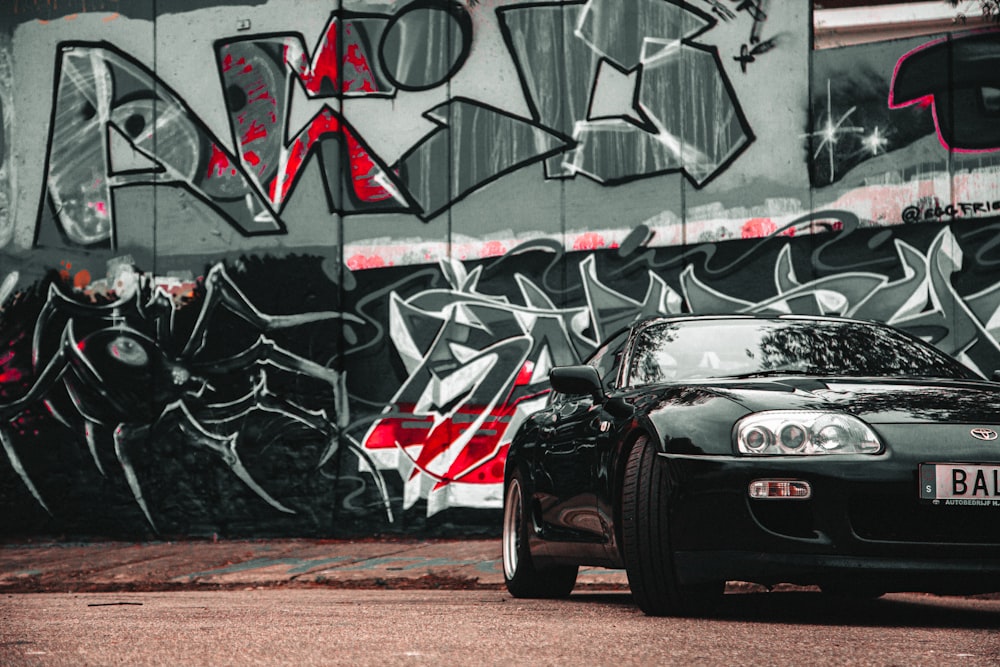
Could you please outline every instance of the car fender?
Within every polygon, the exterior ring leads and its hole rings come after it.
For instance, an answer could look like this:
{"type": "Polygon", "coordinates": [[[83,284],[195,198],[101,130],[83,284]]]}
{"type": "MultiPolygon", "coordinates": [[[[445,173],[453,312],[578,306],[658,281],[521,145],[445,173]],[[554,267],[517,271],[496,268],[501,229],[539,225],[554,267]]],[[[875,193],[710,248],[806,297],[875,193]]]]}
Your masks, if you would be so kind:
{"type": "Polygon", "coordinates": [[[637,425],[653,438],[659,452],[667,454],[702,455],[730,455],[734,453],[732,430],[735,422],[752,411],[731,397],[708,388],[695,386],[673,386],[659,391],[655,402],[637,411],[637,425]]]}

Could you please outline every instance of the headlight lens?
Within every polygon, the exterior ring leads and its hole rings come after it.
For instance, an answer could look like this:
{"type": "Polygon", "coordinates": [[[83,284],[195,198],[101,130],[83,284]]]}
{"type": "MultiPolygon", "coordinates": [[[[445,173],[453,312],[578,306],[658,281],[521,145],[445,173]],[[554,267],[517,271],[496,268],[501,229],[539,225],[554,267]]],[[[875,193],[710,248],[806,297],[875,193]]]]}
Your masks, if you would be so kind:
{"type": "Polygon", "coordinates": [[[755,456],[856,454],[879,454],[882,450],[882,445],[872,429],[859,419],[846,414],[815,411],[772,411],[752,414],[740,420],[735,427],[738,450],[741,454],[755,456]]]}

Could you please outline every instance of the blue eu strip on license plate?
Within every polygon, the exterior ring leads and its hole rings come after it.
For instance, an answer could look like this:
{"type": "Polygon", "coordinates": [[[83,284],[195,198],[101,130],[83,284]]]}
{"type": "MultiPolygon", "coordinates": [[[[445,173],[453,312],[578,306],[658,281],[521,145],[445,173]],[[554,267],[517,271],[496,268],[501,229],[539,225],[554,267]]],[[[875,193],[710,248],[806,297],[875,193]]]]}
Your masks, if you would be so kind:
{"type": "Polygon", "coordinates": [[[1000,465],[982,464],[929,463],[920,465],[920,496],[921,500],[948,501],[944,504],[960,504],[987,505],[1000,507],[1000,465]]]}

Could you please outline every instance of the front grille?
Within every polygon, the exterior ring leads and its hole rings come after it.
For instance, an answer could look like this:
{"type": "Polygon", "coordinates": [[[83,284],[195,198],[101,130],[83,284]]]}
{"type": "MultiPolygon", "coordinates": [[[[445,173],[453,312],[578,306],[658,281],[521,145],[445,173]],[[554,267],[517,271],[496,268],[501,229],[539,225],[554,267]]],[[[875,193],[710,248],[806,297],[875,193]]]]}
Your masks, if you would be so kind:
{"type": "Polygon", "coordinates": [[[851,525],[856,535],[864,540],[926,543],[1000,545],[1000,506],[951,506],[924,504],[915,498],[903,499],[898,496],[865,494],[852,498],[849,508],[851,525]]]}

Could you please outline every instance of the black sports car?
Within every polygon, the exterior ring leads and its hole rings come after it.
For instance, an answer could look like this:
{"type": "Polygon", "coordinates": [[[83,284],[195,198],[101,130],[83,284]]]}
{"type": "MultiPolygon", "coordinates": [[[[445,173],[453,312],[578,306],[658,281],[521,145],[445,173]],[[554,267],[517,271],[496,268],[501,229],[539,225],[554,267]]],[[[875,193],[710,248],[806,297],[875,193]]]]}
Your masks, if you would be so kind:
{"type": "Polygon", "coordinates": [[[704,610],[721,595],[726,581],[819,585],[825,593],[869,597],[902,590],[948,593],[1000,592],[1000,384],[989,382],[929,344],[886,325],[844,319],[791,316],[690,316],[644,320],[611,337],[583,365],[553,368],[548,406],[527,419],[514,437],[505,465],[503,559],[507,588],[514,597],[560,597],[570,594],[580,565],[625,568],[636,604],[647,614],[681,614],[704,610]]]}

